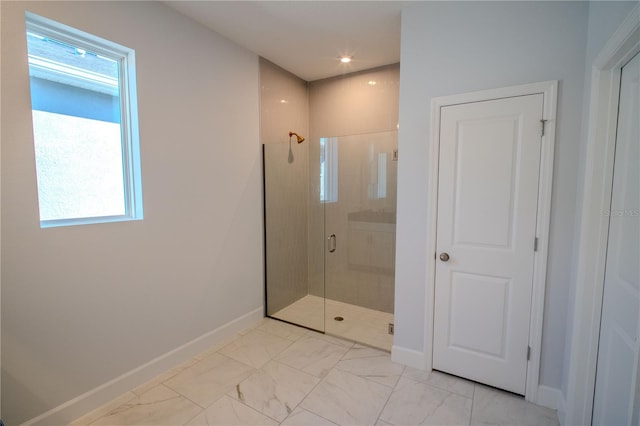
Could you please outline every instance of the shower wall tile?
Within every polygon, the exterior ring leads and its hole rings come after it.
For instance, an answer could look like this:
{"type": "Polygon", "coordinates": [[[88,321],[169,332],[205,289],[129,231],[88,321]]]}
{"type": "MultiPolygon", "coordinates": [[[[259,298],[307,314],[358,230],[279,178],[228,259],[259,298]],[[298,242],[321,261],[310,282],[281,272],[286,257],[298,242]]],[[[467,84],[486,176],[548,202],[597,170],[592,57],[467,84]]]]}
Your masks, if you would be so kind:
{"type": "Polygon", "coordinates": [[[264,158],[265,182],[266,238],[266,272],[267,294],[267,313],[270,315],[282,309],[307,294],[308,266],[307,242],[308,238],[308,191],[306,182],[308,178],[307,155],[308,149],[306,144],[292,146],[293,161],[288,163],[289,149],[287,144],[265,144],[264,158]]]}
{"type": "Polygon", "coordinates": [[[265,182],[267,295],[268,293],[267,309],[268,315],[276,312],[307,294],[308,268],[308,208],[309,152],[308,143],[297,144],[294,140],[289,150],[289,132],[293,131],[308,138],[308,96],[307,83],[270,62],[261,58],[260,63],[260,76],[261,140],[265,145],[265,182]]]}
{"type": "MultiPolygon", "coordinates": [[[[399,83],[399,64],[392,65],[339,77],[307,83],[266,60],[261,60],[261,139],[266,149],[265,157],[267,229],[267,273],[268,313],[273,314],[307,294],[329,298],[386,312],[392,312],[394,288],[393,269],[381,274],[373,270],[354,270],[348,262],[347,249],[355,244],[350,238],[349,213],[367,210],[395,213],[397,162],[392,160],[393,151],[397,146],[397,134],[399,83]],[[339,202],[329,205],[319,201],[320,174],[319,137],[334,137],[355,139],[339,143],[339,202]],[[375,149],[375,155],[386,155],[387,173],[387,195],[383,200],[367,197],[370,185],[367,169],[371,170],[369,149],[375,149]],[[306,137],[307,143],[292,145],[293,162],[289,161],[288,131],[295,131],[306,137]],[[332,232],[338,236],[338,250],[333,259],[327,257],[325,240],[332,232]]],[[[390,249],[373,247],[369,256],[388,259],[387,264],[393,264],[393,257],[383,252],[390,249]]],[[[395,242],[394,228],[389,237],[395,242]]]]}
{"type": "Polygon", "coordinates": [[[399,105],[399,77],[400,67],[399,63],[388,66],[332,78],[310,82],[310,97],[309,112],[311,132],[315,137],[328,136],[339,136],[390,131],[397,130],[399,105]]]}
{"type": "Polygon", "coordinates": [[[260,90],[261,142],[266,144],[288,142],[288,132],[293,131],[305,137],[309,136],[309,99],[307,82],[301,79],[263,58],[260,58],[260,90]]]}

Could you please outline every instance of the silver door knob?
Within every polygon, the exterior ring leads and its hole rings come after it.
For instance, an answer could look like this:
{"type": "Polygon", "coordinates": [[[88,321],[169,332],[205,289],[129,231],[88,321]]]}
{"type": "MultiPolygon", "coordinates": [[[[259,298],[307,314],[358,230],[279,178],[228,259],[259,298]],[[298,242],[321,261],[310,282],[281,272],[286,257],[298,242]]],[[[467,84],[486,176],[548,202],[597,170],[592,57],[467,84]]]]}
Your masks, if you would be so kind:
{"type": "Polygon", "coordinates": [[[445,253],[441,253],[439,257],[441,261],[446,262],[449,260],[450,256],[449,257],[448,253],[444,252],[445,253]]]}

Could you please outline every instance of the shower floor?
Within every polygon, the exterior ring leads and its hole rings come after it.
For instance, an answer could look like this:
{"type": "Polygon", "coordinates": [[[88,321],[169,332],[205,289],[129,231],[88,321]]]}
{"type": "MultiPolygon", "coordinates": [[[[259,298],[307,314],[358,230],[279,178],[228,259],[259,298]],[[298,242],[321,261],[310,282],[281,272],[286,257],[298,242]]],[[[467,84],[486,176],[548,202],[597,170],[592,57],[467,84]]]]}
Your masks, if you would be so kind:
{"type": "Polygon", "coordinates": [[[393,314],[374,310],[329,299],[324,299],[318,296],[308,295],[272,315],[272,317],[318,330],[324,330],[328,334],[344,338],[385,350],[390,352],[393,341],[393,335],[388,334],[388,324],[393,322],[393,314]],[[344,321],[335,321],[334,317],[342,317],[344,321]],[[325,315],[326,317],[326,329],[325,326],[325,315]]]}

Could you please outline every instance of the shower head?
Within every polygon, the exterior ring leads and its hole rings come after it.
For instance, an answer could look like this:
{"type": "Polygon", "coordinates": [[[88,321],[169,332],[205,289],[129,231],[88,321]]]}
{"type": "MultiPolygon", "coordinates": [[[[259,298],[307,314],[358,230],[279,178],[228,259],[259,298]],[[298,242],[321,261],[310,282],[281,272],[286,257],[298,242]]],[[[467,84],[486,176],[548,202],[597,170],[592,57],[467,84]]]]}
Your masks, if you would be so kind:
{"type": "Polygon", "coordinates": [[[302,143],[305,139],[305,138],[301,136],[294,132],[289,132],[289,136],[290,138],[294,135],[295,135],[297,139],[297,143],[302,143]]]}

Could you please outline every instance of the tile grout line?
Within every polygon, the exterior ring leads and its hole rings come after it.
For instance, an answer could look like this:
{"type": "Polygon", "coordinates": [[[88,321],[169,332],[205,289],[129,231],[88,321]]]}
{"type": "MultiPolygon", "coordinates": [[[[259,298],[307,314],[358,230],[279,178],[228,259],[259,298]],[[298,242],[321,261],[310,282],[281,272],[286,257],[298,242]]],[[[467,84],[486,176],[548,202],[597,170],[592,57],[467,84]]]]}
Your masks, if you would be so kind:
{"type": "MultiPolygon", "coordinates": [[[[341,359],[342,361],[342,357],[333,365],[327,373],[321,377],[319,377],[315,375],[294,366],[289,365],[279,360],[274,357],[271,361],[276,362],[282,365],[293,369],[297,371],[313,377],[317,378],[321,381],[334,369],[337,364],[341,359]]],[[[330,345],[342,348],[345,348],[339,345],[331,344],[330,342],[322,341],[324,343],[330,344],[330,345]]],[[[348,350],[344,353],[347,354],[348,350]]],[[[278,355],[282,354],[284,351],[279,354],[278,355]]],[[[315,339],[318,340],[320,339],[315,339]]]]}
{"type": "Polygon", "coordinates": [[[471,425],[473,414],[473,410],[475,402],[475,397],[476,385],[474,382],[473,387],[471,408],[469,416],[469,426],[471,425]]]}
{"type": "MultiPolygon", "coordinates": [[[[396,388],[402,377],[402,373],[401,373],[398,378],[398,379],[393,387],[386,400],[381,410],[376,419],[376,423],[380,421],[391,424],[380,418],[382,414],[387,406],[391,398],[391,397],[396,390],[396,388]]],[[[404,373],[404,369],[403,367],[403,371],[404,373]]]]}
{"type": "MultiPolygon", "coordinates": [[[[133,397],[110,410],[101,416],[84,425],[85,426],[89,426],[110,415],[118,409],[135,399],[140,397],[152,389],[159,386],[163,386],[188,401],[200,408],[204,411],[220,399],[215,401],[207,407],[203,407],[185,395],[165,383],[179,374],[203,361],[210,355],[216,354],[226,356],[226,355],[218,353],[221,349],[229,345],[235,338],[234,338],[227,342],[223,341],[219,343],[225,343],[210,354],[201,359],[197,357],[206,353],[217,344],[212,345],[211,347],[192,357],[188,360],[159,374],[136,387],[122,394],[132,393],[133,397]],[[136,394],[135,390],[156,379],[160,376],[194,359],[196,360],[196,362],[178,370],[173,374],[148,389],[140,394],[136,394]]],[[[72,423],[98,410],[104,406],[112,402],[122,396],[119,396],[89,412],[74,420],[72,423]]],[[[241,336],[244,331],[248,332],[256,328],[256,325],[237,332],[233,336],[241,336]]],[[[190,419],[189,421],[193,420],[197,415],[190,419]]],[[[255,369],[253,366],[248,366],[250,367],[255,369]]]]}
{"type": "MultiPolygon", "coordinates": [[[[262,414],[280,424],[286,420],[315,389],[335,367],[335,364],[324,377],[319,377],[297,368],[284,363],[276,359],[280,355],[296,343],[302,340],[306,337],[313,338],[306,333],[300,336],[296,340],[291,342],[291,344],[275,355],[259,369],[256,369],[256,373],[269,362],[274,362],[314,378],[319,379],[317,383],[308,391],[300,401],[282,421],[279,421],[263,413],[262,414]]],[[[343,348],[341,346],[325,341],[322,341],[332,346],[343,348]]],[[[328,421],[331,421],[316,413],[305,409],[306,410],[328,421]]],[[[239,400],[240,403],[253,409],[254,408],[239,400]]],[[[349,351],[347,350],[345,354],[349,351]]]]}
{"type": "MultiPolygon", "coordinates": [[[[330,422],[336,424],[328,419],[313,411],[307,409],[300,406],[309,395],[323,382],[328,375],[335,367],[332,367],[330,371],[315,384],[311,389],[300,401],[292,410],[286,418],[282,420],[279,424],[281,424],[289,418],[291,414],[295,411],[295,409],[299,407],[304,410],[309,412],[330,422]]],[[[282,364],[285,365],[287,364],[282,364]]],[[[293,368],[295,367],[290,367],[293,368]]],[[[308,374],[310,373],[305,373],[308,374]]]]}
{"type": "MultiPolygon", "coordinates": [[[[307,372],[281,362],[275,359],[296,343],[304,339],[304,337],[308,335],[304,334],[294,341],[290,340],[290,344],[272,357],[259,368],[251,367],[256,370],[251,375],[240,382],[236,386],[258,373],[262,368],[270,362],[274,362],[286,367],[290,368],[296,371],[314,378],[318,378],[320,380],[304,396],[301,400],[282,421],[280,421],[266,414],[261,412],[250,406],[243,401],[232,398],[247,407],[274,421],[278,424],[280,424],[286,420],[304,400],[324,379],[324,377],[320,378],[307,372]]],[[[260,330],[266,333],[277,337],[284,338],[264,330],[260,330]]],[[[333,346],[339,347],[339,345],[332,344],[329,342],[324,342],[333,346]]],[[[324,418],[316,413],[311,412],[314,414],[324,418]]]]}
{"type": "MultiPolygon", "coordinates": [[[[193,363],[184,368],[181,368],[154,386],[139,395],[133,391],[156,378],[153,378],[137,387],[129,391],[134,397],[114,408],[104,415],[94,420],[92,424],[109,415],[127,403],[136,398],[140,398],[145,393],[157,386],[162,386],[170,390],[201,409],[194,417],[188,420],[185,424],[192,420],[199,415],[203,413],[214,404],[227,396],[227,392],[210,404],[205,407],[170,386],[167,382],[179,374],[190,368],[194,367],[210,356],[216,354],[239,362],[254,370],[249,377],[245,378],[241,382],[258,373],[267,363],[272,361],[312,377],[319,378],[318,382],[308,391],[300,401],[282,421],[284,422],[290,416],[293,411],[299,407],[302,403],[326,378],[333,371],[339,371],[343,373],[352,374],[346,371],[345,372],[336,367],[339,362],[344,360],[345,356],[359,344],[364,348],[368,348],[385,352],[385,351],[378,348],[356,342],[347,341],[351,346],[347,346],[329,341],[310,333],[305,333],[300,335],[290,334],[296,340],[284,337],[266,329],[262,330],[258,328],[265,324],[263,321],[262,324],[251,327],[236,333],[236,338],[230,339],[215,350],[205,356],[203,354],[209,352],[210,348],[182,363],[184,364],[195,359],[193,363]],[[332,347],[344,350],[338,361],[331,367],[323,377],[318,377],[307,372],[281,362],[276,358],[287,350],[297,342],[304,340],[305,338],[309,338],[318,340],[332,347]],[[288,345],[269,358],[259,369],[240,361],[219,352],[238,339],[248,334],[253,331],[257,331],[261,333],[288,341],[288,345]]],[[[398,376],[398,381],[391,387],[391,391],[377,418],[379,418],[396,386],[400,378],[404,375],[405,367],[398,376]]],[[[277,419],[263,413],[248,405],[242,401],[231,398],[246,407],[279,423],[277,419]]],[[[310,410],[303,409],[332,423],[330,420],[310,410]]],[[[364,377],[353,375],[369,381],[372,381],[364,377]]],[[[162,371],[159,376],[167,373],[162,371]]],[[[290,327],[296,327],[294,324],[290,327]]]]}

